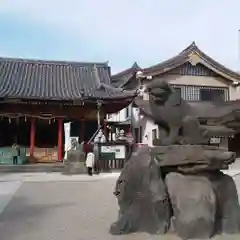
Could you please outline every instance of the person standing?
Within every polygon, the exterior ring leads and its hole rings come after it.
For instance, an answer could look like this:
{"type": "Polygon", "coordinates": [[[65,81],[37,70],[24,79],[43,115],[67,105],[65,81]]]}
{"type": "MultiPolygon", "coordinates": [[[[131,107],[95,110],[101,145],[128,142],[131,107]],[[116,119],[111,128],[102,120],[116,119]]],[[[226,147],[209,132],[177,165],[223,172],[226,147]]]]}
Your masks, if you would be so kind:
{"type": "Polygon", "coordinates": [[[20,148],[17,143],[14,143],[12,146],[12,147],[14,151],[12,152],[14,152],[13,157],[13,164],[18,164],[18,158],[20,155],[20,148]]]}
{"type": "Polygon", "coordinates": [[[95,143],[93,147],[93,151],[95,156],[94,168],[94,172],[95,174],[99,174],[100,173],[99,158],[99,147],[97,143],[95,143]]]}
{"type": "Polygon", "coordinates": [[[87,172],[89,176],[92,176],[93,172],[93,169],[95,161],[95,156],[93,152],[91,151],[87,154],[86,161],[87,172]]]}

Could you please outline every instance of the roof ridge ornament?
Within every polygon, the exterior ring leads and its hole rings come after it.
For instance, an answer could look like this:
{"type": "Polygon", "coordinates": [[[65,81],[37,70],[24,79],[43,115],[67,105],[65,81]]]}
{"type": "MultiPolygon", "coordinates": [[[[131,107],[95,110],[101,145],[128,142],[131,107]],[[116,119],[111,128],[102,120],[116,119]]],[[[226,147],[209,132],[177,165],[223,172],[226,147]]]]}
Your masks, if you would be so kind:
{"type": "Polygon", "coordinates": [[[97,89],[100,89],[102,85],[101,82],[98,72],[98,70],[96,64],[94,64],[93,69],[93,71],[97,85],[97,89]]]}
{"type": "Polygon", "coordinates": [[[188,56],[188,62],[192,64],[192,66],[196,66],[197,64],[201,62],[201,59],[199,54],[195,51],[191,52],[188,56]]]}

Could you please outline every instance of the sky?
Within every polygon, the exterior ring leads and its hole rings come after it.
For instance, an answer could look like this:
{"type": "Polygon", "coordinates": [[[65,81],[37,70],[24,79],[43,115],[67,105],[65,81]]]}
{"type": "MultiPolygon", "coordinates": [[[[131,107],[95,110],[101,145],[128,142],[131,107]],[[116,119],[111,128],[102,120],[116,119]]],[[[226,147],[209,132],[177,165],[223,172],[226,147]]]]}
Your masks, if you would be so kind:
{"type": "Polygon", "coordinates": [[[0,0],[0,57],[6,57],[55,60],[100,62],[108,62],[114,73],[130,67],[136,60],[141,67],[147,67],[158,63],[176,55],[194,41],[202,51],[229,68],[240,71],[240,0],[126,0],[23,0],[0,0]]]}

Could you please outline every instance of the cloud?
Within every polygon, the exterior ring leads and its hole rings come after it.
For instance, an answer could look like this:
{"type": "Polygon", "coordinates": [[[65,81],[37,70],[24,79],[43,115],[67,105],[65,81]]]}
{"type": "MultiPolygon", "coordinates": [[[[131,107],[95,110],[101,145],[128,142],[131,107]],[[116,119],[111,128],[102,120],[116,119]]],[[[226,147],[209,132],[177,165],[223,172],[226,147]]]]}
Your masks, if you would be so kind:
{"type": "Polygon", "coordinates": [[[204,0],[200,1],[184,0],[180,1],[172,0],[165,1],[153,0],[123,0],[119,1],[109,0],[43,0],[39,1],[27,0],[1,0],[0,7],[0,14],[6,14],[19,15],[26,20],[35,22],[55,31],[58,31],[65,35],[89,41],[89,46],[94,45],[95,48],[102,49],[106,55],[111,55],[113,59],[120,58],[130,62],[138,60],[144,65],[157,62],[176,54],[193,41],[196,40],[200,47],[214,57],[221,60],[228,65],[235,65],[238,52],[237,48],[238,44],[237,33],[240,17],[238,9],[240,8],[240,2],[236,0],[204,0]]]}

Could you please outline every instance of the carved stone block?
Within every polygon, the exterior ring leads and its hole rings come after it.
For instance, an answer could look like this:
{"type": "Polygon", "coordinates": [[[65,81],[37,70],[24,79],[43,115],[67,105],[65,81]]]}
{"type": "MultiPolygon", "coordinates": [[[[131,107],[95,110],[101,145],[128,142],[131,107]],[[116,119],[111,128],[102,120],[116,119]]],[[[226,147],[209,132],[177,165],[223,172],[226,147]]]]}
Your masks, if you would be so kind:
{"type": "Polygon", "coordinates": [[[83,152],[79,150],[70,150],[67,155],[67,159],[65,163],[64,173],[67,174],[77,174],[86,173],[87,171],[86,172],[85,160],[85,156],[84,152],[83,152]]]}

